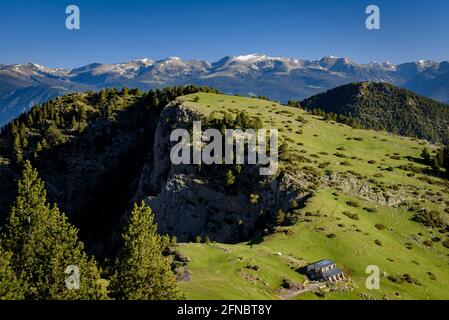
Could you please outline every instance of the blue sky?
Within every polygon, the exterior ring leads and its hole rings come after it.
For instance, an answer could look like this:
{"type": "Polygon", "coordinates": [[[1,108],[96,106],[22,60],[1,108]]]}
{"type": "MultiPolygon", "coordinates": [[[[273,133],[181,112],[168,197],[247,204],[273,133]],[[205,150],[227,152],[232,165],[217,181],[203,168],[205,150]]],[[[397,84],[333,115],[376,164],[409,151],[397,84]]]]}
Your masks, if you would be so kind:
{"type": "Polygon", "coordinates": [[[379,61],[403,62],[422,59],[449,60],[449,0],[429,0],[425,1],[409,0],[315,0],[311,1],[277,0],[230,0],[226,1],[200,0],[129,0],[125,1],[47,0],[1,0],[0,5],[0,64],[24,63],[29,61],[52,67],[76,67],[94,62],[111,63],[146,57],[155,59],[176,56],[186,59],[198,58],[214,61],[224,56],[252,53],[264,53],[274,56],[314,59],[327,55],[346,56],[360,62],[379,61]],[[79,5],[81,12],[81,30],[71,32],[65,28],[65,7],[71,4],[79,5]],[[365,9],[368,4],[377,4],[381,10],[381,30],[369,31],[364,27],[366,18],[365,9]]]}

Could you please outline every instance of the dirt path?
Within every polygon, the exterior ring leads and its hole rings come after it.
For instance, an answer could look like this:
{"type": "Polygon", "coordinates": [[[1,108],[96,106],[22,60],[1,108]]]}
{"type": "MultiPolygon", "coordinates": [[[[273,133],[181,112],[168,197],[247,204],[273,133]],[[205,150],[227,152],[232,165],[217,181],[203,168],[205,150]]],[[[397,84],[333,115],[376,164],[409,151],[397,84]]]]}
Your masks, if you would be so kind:
{"type": "Polygon", "coordinates": [[[289,300],[297,296],[306,292],[312,292],[317,290],[325,286],[323,283],[311,283],[313,284],[308,284],[304,286],[305,287],[298,289],[281,289],[280,295],[279,296],[281,300],[289,300]]]}

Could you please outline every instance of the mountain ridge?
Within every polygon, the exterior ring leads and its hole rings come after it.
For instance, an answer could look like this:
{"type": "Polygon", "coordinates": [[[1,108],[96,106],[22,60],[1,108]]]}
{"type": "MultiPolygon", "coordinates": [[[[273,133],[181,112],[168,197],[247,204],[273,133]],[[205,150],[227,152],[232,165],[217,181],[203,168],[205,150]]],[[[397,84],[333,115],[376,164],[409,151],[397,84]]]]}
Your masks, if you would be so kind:
{"type": "Polygon", "coordinates": [[[68,92],[96,91],[110,87],[135,87],[144,90],[161,88],[174,85],[186,85],[190,84],[214,87],[225,93],[249,96],[267,95],[276,100],[285,101],[292,99],[301,100],[344,84],[360,81],[371,81],[386,82],[409,89],[442,102],[449,102],[449,62],[420,61],[395,64],[384,62],[356,63],[352,59],[329,56],[314,60],[310,60],[268,56],[264,54],[250,54],[237,56],[227,56],[215,62],[203,60],[184,60],[178,57],[171,57],[159,60],[144,58],[111,64],[93,63],[73,69],[49,68],[33,63],[9,65],[0,65],[0,126],[32,106],[68,92]]]}

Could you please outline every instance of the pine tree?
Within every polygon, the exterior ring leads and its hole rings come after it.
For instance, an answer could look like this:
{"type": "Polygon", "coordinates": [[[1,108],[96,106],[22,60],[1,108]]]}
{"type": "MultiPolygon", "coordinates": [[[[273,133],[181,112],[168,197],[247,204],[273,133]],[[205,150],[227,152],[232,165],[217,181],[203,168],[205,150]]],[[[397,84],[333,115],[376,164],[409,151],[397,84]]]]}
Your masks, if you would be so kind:
{"type": "Polygon", "coordinates": [[[422,158],[425,164],[430,165],[431,165],[432,161],[431,160],[431,154],[429,148],[425,147],[422,152],[421,154],[421,158],[422,158]]]}
{"type": "Polygon", "coordinates": [[[2,244],[0,242],[0,300],[19,300],[24,298],[23,293],[24,289],[20,282],[16,277],[10,263],[11,258],[11,254],[7,252],[2,248],[2,244]]]}
{"type": "Polygon", "coordinates": [[[28,126],[31,126],[29,127],[33,126],[34,122],[34,120],[32,114],[29,114],[27,121],[28,126]]]}
{"type": "Polygon", "coordinates": [[[449,146],[445,146],[443,152],[443,156],[442,167],[446,170],[446,174],[449,178],[449,146]]]}
{"type": "Polygon", "coordinates": [[[167,237],[162,237],[157,234],[157,226],[154,222],[154,216],[149,208],[143,202],[140,206],[135,204],[130,216],[129,221],[122,235],[122,246],[119,252],[115,267],[115,271],[110,283],[109,288],[112,297],[121,300],[173,300],[180,299],[181,295],[177,287],[175,276],[171,270],[168,259],[163,256],[162,252],[167,248],[169,241],[167,237]]]}
{"type": "Polygon", "coordinates": [[[14,121],[13,123],[12,121],[11,128],[11,133],[14,137],[15,136],[18,134],[18,130],[16,121],[14,121]]]}
{"type": "Polygon", "coordinates": [[[235,184],[236,180],[236,179],[232,171],[233,170],[228,170],[226,174],[226,180],[225,182],[227,186],[231,186],[235,184]]]}
{"type": "Polygon", "coordinates": [[[87,113],[86,108],[82,105],[78,107],[79,119],[80,122],[83,122],[87,120],[87,113]]]}
{"type": "Polygon", "coordinates": [[[285,222],[286,216],[285,212],[281,209],[280,209],[277,214],[276,219],[276,224],[280,226],[284,224],[285,222]]]}
{"type": "Polygon", "coordinates": [[[439,148],[433,160],[433,168],[438,171],[439,171],[439,169],[443,167],[444,161],[444,152],[445,154],[444,148],[439,148]]]}
{"type": "Polygon", "coordinates": [[[76,120],[75,116],[73,116],[71,122],[71,128],[74,130],[76,130],[78,126],[78,124],[76,120]]]}
{"type": "Polygon", "coordinates": [[[21,142],[20,138],[18,134],[15,134],[14,136],[13,145],[14,153],[17,163],[21,163],[23,160],[22,149],[21,142]]]}
{"type": "Polygon", "coordinates": [[[11,265],[16,274],[20,276],[27,288],[25,295],[25,299],[91,299],[102,298],[104,295],[99,284],[99,274],[95,262],[85,254],[83,245],[77,238],[77,229],[70,225],[65,215],[55,206],[51,208],[47,203],[43,180],[39,179],[37,171],[32,168],[31,164],[27,161],[23,172],[23,176],[18,185],[18,195],[7,220],[4,245],[7,250],[13,253],[11,265]],[[80,287],[76,290],[70,290],[66,287],[65,282],[69,275],[65,273],[67,266],[78,266],[80,273],[80,287]]]}
{"type": "Polygon", "coordinates": [[[124,97],[128,96],[129,92],[129,89],[127,87],[123,87],[121,93],[122,96],[124,97]]]}
{"type": "Polygon", "coordinates": [[[22,122],[20,125],[19,134],[21,139],[25,138],[26,136],[26,128],[24,124],[22,122]]]}

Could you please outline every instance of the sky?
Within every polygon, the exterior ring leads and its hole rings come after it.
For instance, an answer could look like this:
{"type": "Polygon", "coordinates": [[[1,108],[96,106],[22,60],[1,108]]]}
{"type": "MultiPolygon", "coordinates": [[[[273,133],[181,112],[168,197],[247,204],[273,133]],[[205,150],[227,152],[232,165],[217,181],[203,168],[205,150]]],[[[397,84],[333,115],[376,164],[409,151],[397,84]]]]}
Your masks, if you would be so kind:
{"type": "Polygon", "coordinates": [[[204,59],[212,62],[226,56],[254,53],[313,60],[328,55],[348,57],[358,62],[385,61],[396,63],[421,60],[449,61],[449,0],[369,0],[317,0],[309,1],[287,0],[224,0],[132,0],[122,1],[112,0],[0,0],[0,64],[10,64],[32,62],[49,67],[75,68],[94,62],[105,63],[122,62],[140,58],[162,59],[167,57],[176,56],[186,59],[204,59]],[[365,10],[369,4],[378,5],[381,13],[381,30],[368,30],[365,26],[366,15],[365,10]],[[81,30],[66,30],[65,22],[68,16],[65,12],[68,5],[76,5],[80,8],[81,30]]]}

